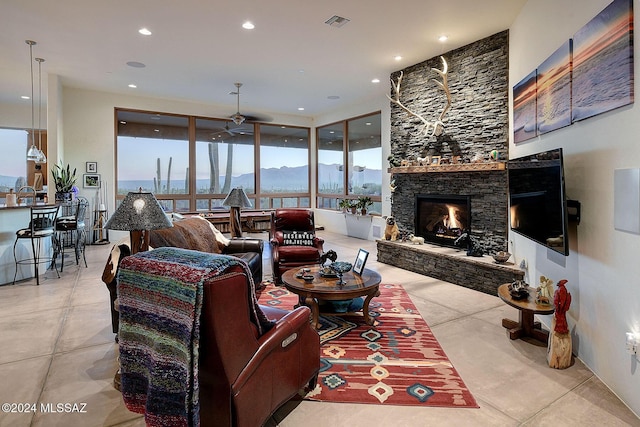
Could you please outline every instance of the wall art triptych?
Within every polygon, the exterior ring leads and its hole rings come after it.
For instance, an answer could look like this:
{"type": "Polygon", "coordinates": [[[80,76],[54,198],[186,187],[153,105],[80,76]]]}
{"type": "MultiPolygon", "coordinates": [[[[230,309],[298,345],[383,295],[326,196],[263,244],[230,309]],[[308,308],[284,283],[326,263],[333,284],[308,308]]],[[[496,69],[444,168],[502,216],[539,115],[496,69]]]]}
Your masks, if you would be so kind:
{"type": "Polygon", "coordinates": [[[633,33],[633,0],[615,0],[584,26],[533,71],[513,87],[513,105],[514,143],[522,142],[574,123],[634,102],[633,33]]]}

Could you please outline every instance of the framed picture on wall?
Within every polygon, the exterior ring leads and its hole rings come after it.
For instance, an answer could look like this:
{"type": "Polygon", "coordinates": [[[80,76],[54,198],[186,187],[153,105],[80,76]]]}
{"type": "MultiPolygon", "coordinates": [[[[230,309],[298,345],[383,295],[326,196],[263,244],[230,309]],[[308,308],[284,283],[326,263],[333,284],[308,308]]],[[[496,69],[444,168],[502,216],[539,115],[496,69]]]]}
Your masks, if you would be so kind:
{"type": "Polygon", "coordinates": [[[86,173],[91,174],[93,174],[97,173],[97,162],[86,162],[86,173]]]}
{"type": "Polygon", "coordinates": [[[358,253],[354,262],[353,270],[354,274],[356,274],[361,275],[364,269],[368,256],[369,252],[363,249],[359,249],[358,253]]]}
{"type": "Polygon", "coordinates": [[[83,187],[86,188],[99,188],[100,186],[100,175],[98,174],[84,174],[83,177],[83,187]]]}

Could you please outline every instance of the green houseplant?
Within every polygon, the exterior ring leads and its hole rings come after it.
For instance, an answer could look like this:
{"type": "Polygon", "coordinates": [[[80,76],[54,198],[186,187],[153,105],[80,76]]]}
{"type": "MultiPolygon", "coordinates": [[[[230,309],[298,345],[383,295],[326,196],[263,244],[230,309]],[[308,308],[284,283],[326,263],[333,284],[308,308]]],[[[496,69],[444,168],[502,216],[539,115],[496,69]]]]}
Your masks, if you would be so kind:
{"type": "Polygon", "coordinates": [[[71,192],[77,180],[76,171],[75,167],[72,172],[68,163],[65,167],[61,162],[54,165],[51,171],[56,189],[56,201],[66,201],[71,200],[72,196],[71,192]]]}
{"type": "Polygon", "coordinates": [[[338,207],[343,211],[341,212],[346,212],[351,209],[352,205],[351,201],[348,199],[341,199],[338,204],[338,207]]]}
{"type": "Polygon", "coordinates": [[[368,196],[360,196],[357,201],[356,207],[360,210],[362,215],[366,215],[367,211],[367,208],[373,204],[373,203],[372,199],[368,196]]]}

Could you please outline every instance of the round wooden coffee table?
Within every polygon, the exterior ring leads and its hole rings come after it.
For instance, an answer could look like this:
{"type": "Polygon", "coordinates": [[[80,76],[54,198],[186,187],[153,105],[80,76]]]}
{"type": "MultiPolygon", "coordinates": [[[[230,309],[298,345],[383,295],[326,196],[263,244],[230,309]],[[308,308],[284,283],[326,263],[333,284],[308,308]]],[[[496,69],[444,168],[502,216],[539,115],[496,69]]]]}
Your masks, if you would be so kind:
{"type": "Polygon", "coordinates": [[[502,319],[502,326],[508,330],[509,336],[512,340],[525,337],[531,337],[544,343],[548,341],[549,332],[541,328],[540,322],[534,321],[534,314],[553,314],[555,310],[553,304],[537,304],[535,301],[536,295],[536,291],[535,287],[528,287],[529,298],[521,300],[516,300],[512,298],[509,292],[509,284],[503,284],[498,287],[498,296],[507,304],[519,310],[519,321],[517,322],[510,319],[502,319]]]}
{"type": "Polygon", "coordinates": [[[320,328],[318,320],[320,312],[318,300],[332,301],[347,300],[358,297],[365,296],[362,312],[365,323],[372,325],[374,320],[369,316],[369,304],[372,298],[379,296],[379,285],[382,277],[376,272],[365,268],[361,276],[350,271],[343,275],[344,285],[337,285],[338,277],[323,277],[320,273],[320,266],[307,266],[310,270],[309,274],[315,276],[311,283],[295,276],[299,273],[300,268],[295,268],[287,271],[281,276],[286,289],[300,296],[300,301],[312,309],[312,323],[316,329],[320,328]]]}

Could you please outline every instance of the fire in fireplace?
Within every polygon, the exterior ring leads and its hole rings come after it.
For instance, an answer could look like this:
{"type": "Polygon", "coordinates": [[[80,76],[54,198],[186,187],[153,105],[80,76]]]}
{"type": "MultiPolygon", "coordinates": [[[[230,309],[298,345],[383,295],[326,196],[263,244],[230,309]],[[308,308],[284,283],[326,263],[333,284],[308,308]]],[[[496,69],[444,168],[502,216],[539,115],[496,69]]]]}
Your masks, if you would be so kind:
{"type": "Polygon", "coordinates": [[[447,246],[454,246],[454,241],[465,232],[470,232],[471,220],[471,212],[470,197],[461,195],[416,195],[415,208],[416,206],[415,219],[415,234],[424,237],[426,241],[447,246]]]}

